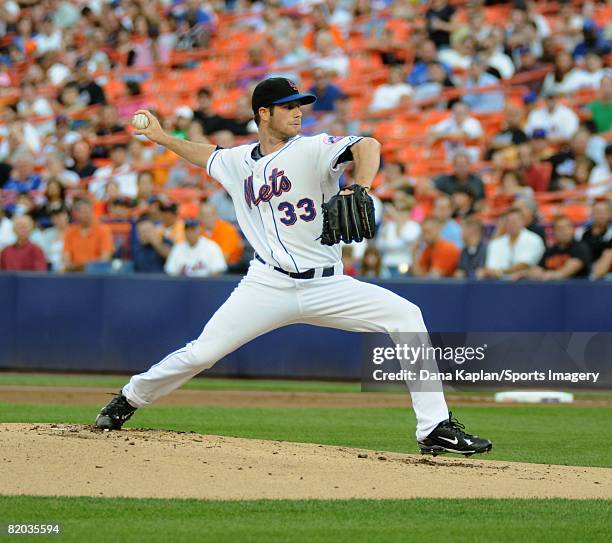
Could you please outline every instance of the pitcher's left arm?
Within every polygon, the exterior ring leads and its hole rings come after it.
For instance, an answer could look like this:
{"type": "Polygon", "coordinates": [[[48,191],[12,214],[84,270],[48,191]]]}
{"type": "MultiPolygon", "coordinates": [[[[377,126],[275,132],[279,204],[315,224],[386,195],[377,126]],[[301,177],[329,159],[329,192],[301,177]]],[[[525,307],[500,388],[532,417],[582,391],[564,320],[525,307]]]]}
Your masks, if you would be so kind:
{"type": "Polygon", "coordinates": [[[375,139],[370,137],[366,137],[351,146],[350,150],[353,156],[354,167],[353,174],[354,182],[359,185],[363,186],[369,190],[378,172],[380,164],[380,156],[381,144],[375,139]]]}

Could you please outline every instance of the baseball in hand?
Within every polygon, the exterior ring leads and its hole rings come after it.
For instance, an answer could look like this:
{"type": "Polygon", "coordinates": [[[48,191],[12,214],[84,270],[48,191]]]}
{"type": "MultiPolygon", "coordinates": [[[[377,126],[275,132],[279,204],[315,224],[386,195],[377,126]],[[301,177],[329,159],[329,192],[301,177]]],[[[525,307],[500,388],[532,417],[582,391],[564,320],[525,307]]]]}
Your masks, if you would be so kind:
{"type": "Polygon", "coordinates": [[[149,124],[149,120],[147,116],[145,114],[139,113],[135,115],[134,115],[132,119],[132,124],[134,128],[141,130],[147,128],[149,124]]]}

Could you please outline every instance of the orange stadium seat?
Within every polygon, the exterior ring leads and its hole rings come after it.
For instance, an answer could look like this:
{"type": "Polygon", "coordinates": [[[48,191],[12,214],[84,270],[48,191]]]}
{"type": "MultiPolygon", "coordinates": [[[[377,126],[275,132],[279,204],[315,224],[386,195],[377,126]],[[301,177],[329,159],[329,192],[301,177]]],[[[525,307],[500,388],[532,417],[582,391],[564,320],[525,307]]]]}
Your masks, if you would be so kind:
{"type": "Polygon", "coordinates": [[[505,96],[506,103],[508,103],[520,108],[524,107],[523,106],[523,99],[526,94],[528,94],[529,90],[527,87],[519,86],[521,87],[510,87],[506,89],[505,96]]]}
{"type": "Polygon", "coordinates": [[[594,20],[599,27],[604,28],[607,26],[612,19],[612,4],[597,4],[593,16],[594,20]]]}
{"type": "Polygon", "coordinates": [[[561,210],[561,205],[554,203],[542,203],[539,207],[539,212],[542,217],[545,223],[549,223],[553,220],[556,215],[560,214],[561,210]]]}
{"type": "Polygon", "coordinates": [[[424,129],[428,128],[446,119],[450,116],[449,112],[445,110],[439,110],[433,109],[426,112],[423,116],[421,121],[424,129]]]}
{"type": "Polygon", "coordinates": [[[411,32],[411,24],[407,21],[399,19],[392,19],[387,22],[385,26],[392,31],[393,35],[393,39],[396,41],[403,41],[407,40],[411,32]]]}
{"type": "Polygon", "coordinates": [[[104,91],[106,96],[108,100],[113,101],[125,95],[126,93],[126,89],[124,81],[121,79],[109,79],[104,86],[104,91]]]}
{"type": "Polygon", "coordinates": [[[348,39],[346,49],[348,51],[357,51],[365,49],[366,45],[367,45],[367,41],[365,37],[361,32],[351,32],[348,39]]]}
{"type": "Polygon", "coordinates": [[[423,159],[411,161],[406,164],[407,172],[411,177],[430,177],[432,174],[432,163],[428,160],[423,159]]]}
{"type": "Polygon", "coordinates": [[[198,217],[200,210],[199,200],[189,200],[191,201],[186,201],[180,204],[178,210],[178,214],[181,218],[186,219],[194,219],[198,217]]]}
{"type": "Polygon", "coordinates": [[[382,61],[379,55],[365,52],[360,53],[350,57],[349,62],[349,70],[351,74],[364,73],[370,72],[375,69],[383,67],[382,61]]]}
{"type": "Polygon", "coordinates": [[[492,25],[497,25],[502,26],[506,24],[509,19],[510,9],[510,5],[494,5],[487,8],[485,15],[486,22],[492,25]]]}
{"type": "Polygon", "coordinates": [[[575,225],[583,224],[589,220],[590,213],[590,209],[587,203],[566,203],[562,209],[562,213],[570,218],[575,225]]]}
{"type": "Polygon", "coordinates": [[[243,95],[245,91],[239,88],[225,89],[219,89],[220,92],[215,92],[215,93],[212,105],[213,109],[219,114],[225,116],[229,116],[233,114],[235,110],[235,104],[238,98],[243,95]]]}
{"type": "Polygon", "coordinates": [[[596,99],[597,95],[597,91],[594,89],[583,88],[585,89],[579,89],[573,93],[571,104],[573,108],[579,108],[584,105],[596,99]]]}
{"type": "Polygon", "coordinates": [[[419,147],[408,145],[403,145],[395,151],[395,155],[396,159],[400,162],[409,164],[413,162],[419,161],[423,161],[425,159],[427,151],[424,147],[419,147]]]}
{"type": "Polygon", "coordinates": [[[199,188],[191,187],[179,187],[175,188],[172,188],[167,191],[167,194],[171,201],[178,203],[183,203],[199,199],[200,197],[201,191],[199,188]]]}
{"type": "Polygon", "coordinates": [[[479,120],[486,135],[490,137],[494,136],[500,132],[502,125],[504,121],[505,117],[504,112],[500,113],[476,114],[472,115],[479,120]]]}
{"type": "Polygon", "coordinates": [[[422,139],[422,126],[415,120],[398,117],[396,119],[389,121],[380,121],[374,128],[374,136],[381,141],[404,140],[408,140],[413,141],[422,139]]]}

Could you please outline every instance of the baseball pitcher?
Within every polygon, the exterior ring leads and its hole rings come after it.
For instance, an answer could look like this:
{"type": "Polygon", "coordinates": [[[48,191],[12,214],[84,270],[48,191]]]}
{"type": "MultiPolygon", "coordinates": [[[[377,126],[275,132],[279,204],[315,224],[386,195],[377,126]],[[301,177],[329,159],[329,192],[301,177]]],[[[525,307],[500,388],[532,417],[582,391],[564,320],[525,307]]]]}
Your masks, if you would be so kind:
{"type": "MultiPolygon", "coordinates": [[[[248,341],[285,325],[301,323],[361,332],[383,332],[396,339],[399,333],[427,334],[419,307],[384,288],[343,275],[340,243],[374,238],[375,232],[373,206],[368,190],[379,169],[380,145],[374,138],[353,136],[337,137],[323,134],[307,137],[300,135],[302,116],[301,106],[315,102],[316,96],[299,92],[294,83],[284,78],[268,78],[257,85],[252,96],[252,107],[260,141],[227,149],[172,137],[163,131],[154,115],[144,110],[138,111],[133,120],[136,131],[204,169],[224,187],[233,200],[239,225],[255,251],[247,274],[206,325],[199,337],[171,353],[144,373],[134,376],[97,416],[96,426],[105,429],[120,429],[137,408],[143,407],[168,394],[248,341]],[[339,178],[345,166],[352,161],[354,165],[354,185],[339,192],[339,178]]],[[[464,432],[463,426],[449,413],[441,387],[427,390],[408,382],[417,421],[416,436],[421,452],[433,454],[448,452],[468,455],[490,451],[491,441],[464,432]]]]}

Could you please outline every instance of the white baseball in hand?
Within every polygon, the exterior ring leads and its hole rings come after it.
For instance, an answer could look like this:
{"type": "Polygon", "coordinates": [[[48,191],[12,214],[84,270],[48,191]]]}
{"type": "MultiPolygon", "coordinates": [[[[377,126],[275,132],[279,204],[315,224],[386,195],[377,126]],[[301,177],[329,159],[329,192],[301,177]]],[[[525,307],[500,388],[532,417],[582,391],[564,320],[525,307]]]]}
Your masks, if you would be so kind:
{"type": "Polygon", "coordinates": [[[147,128],[149,124],[149,120],[147,116],[145,114],[139,113],[135,115],[134,115],[132,120],[132,124],[134,128],[141,130],[147,128]]]}

